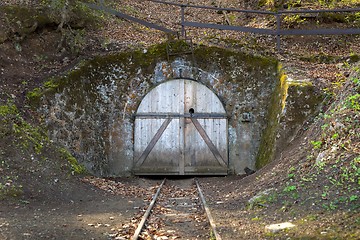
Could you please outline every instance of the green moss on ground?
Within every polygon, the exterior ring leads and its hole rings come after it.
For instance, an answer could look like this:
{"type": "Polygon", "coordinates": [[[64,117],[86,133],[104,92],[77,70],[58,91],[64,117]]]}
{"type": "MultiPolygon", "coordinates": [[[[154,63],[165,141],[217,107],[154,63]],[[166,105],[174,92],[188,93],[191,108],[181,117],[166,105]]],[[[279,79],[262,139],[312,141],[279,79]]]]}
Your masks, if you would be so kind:
{"type": "Polygon", "coordinates": [[[75,157],[73,157],[71,153],[66,149],[64,148],[62,148],[59,150],[63,158],[70,164],[71,172],[73,175],[76,174],[86,174],[87,172],[86,168],[83,165],[79,164],[75,157]]]}

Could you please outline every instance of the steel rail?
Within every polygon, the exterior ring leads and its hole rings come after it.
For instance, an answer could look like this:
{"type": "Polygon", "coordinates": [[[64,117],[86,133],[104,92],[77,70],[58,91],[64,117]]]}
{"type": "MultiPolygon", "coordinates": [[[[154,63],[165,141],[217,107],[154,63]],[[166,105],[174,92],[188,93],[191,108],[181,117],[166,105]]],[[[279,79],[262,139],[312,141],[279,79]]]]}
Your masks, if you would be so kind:
{"type": "MultiPolygon", "coordinates": [[[[131,238],[131,240],[135,240],[139,239],[139,236],[144,226],[146,221],[150,215],[152,209],[155,204],[158,197],[164,184],[165,184],[166,178],[165,178],[160,185],[157,190],[157,191],[153,197],[151,202],[145,213],[142,218],[136,230],[131,238]]],[[[197,179],[195,177],[194,181],[195,181],[198,193],[201,200],[201,203],[205,211],[206,215],[211,227],[213,233],[216,240],[222,240],[221,236],[220,235],[217,230],[215,222],[212,216],[209,208],[207,204],[204,196],[201,189],[200,184],[199,184],[197,179]]]]}
{"type": "Polygon", "coordinates": [[[140,234],[143,227],[146,221],[149,216],[152,209],[156,201],[158,196],[159,196],[161,190],[166,180],[167,179],[164,179],[159,187],[150,204],[142,218],[142,219],[137,228],[134,234],[131,239],[133,240],[137,240],[139,238],[139,234],[140,234]]]}
{"type": "Polygon", "coordinates": [[[305,9],[301,10],[289,10],[279,11],[276,13],[285,14],[291,14],[308,13],[321,13],[338,12],[359,12],[360,10],[360,8],[353,8],[349,9],[330,9],[306,10],[305,9]]]}
{"type": "MultiPolygon", "coordinates": [[[[171,2],[162,0],[145,0],[151,2],[179,7],[181,8],[181,20],[180,24],[181,28],[181,36],[186,38],[186,32],[185,27],[206,28],[222,30],[228,30],[276,36],[276,46],[279,53],[281,49],[281,36],[290,35],[345,35],[360,34],[360,28],[325,29],[281,29],[281,19],[283,15],[298,14],[306,14],[333,13],[351,13],[360,12],[360,8],[340,9],[326,9],[304,10],[295,10],[271,11],[253,10],[207,6],[171,2]],[[185,9],[189,8],[205,9],[212,10],[221,11],[238,12],[254,14],[273,15],[276,19],[276,29],[255,28],[251,27],[226,25],[186,21],[185,18],[185,9]]],[[[103,0],[99,0],[101,7],[94,4],[84,3],[88,6],[93,9],[104,11],[125,19],[138,23],[147,27],[162,31],[169,34],[178,34],[177,32],[162,26],[137,18],[112,9],[105,8],[103,0]]]]}
{"type": "Polygon", "coordinates": [[[159,0],[145,0],[148,1],[167,5],[171,5],[180,7],[193,8],[205,9],[222,11],[241,12],[248,13],[263,14],[267,15],[286,14],[308,13],[318,13],[339,12],[356,12],[360,11],[360,8],[342,9],[312,9],[308,10],[304,9],[296,10],[271,11],[254,10],[246,9],[227,8],[221,7],[217,7],[198,5],[188,4],[184,4],[171,2],[159,0]]]}
{"type": "Polygon", "coordinates": [[[174,31],[165,27],[163,27],[159,25],[153,23],[128,15],[116,10],[108,8],[102,5],[101,6],[95,5],[97,4],[86,3],[87,6],[92,9],[97,10],[103,11],[114,15],[120,18],[126,19],[130,21],[135,22],[144,26],[168,33],[172,34],[176,34],[176,31],[174,31]]]}
{"type": "Polygon", "coordinates": [[[212,216],[209,208],[207,204],[204,196],[202,192],[199,184],[197,180],[198,179],[195,179],[195,183],[196,183],[200,198],[201,198],[203,206],[205,210],[207,217],[209,221],[214,235],[216,240],[222,240],[221,236],[219,234],[216,229],[216,225],[214,220],[212,216]]]}
{"type": "Polygon", "coordinates": [[[277,30],[258,28],[248,27],[236,26],[228,25],[216,24],[212,24],[196,22],[191,22],[185,21],[183,24],[184,26],[191,27],[206,28],[224,30],[230,30],[243,32],[247,32],[260,34],[275,35],[277,30]]]}
{"type": "Polygon", "coordinates": [[[263,14],[268,15],[275,15],[276,13],[277,12],[267,11],[255,10],[241,9],[231,8],[217,7],[198,5],[186,4],[176,3],[158,0],[145,0],[148,1],[163,4],[176,6],[181,7],[190,8],[205,9],[223,11],[239,12],[248,13],[263,14]]]}

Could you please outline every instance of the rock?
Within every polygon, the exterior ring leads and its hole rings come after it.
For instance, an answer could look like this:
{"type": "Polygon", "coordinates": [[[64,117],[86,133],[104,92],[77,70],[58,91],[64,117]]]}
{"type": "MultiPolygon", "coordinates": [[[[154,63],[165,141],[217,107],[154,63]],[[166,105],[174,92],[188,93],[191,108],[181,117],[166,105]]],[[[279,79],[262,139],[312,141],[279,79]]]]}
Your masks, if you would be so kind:
{"type": "Polygon", "coordinates": [[[295,225],[289,222],[283,222],[285,223],[281,223],[273,224],[265,226],[265,230],[270,232],[275,233],[285,229],[289,229],[295,227],[295,225]]]}
{"type": "Polygon", "coordinates": [[[246,175],[250,175],[256,172],[256,171],[251,169],[247,167],[245,167],[244,170],[246,174],[246,175]]]}
{"type": "Polygon", "coordinates": [[[120,236],[116,237],[115,236],[115,240],[126,240],[127,238],[120,236]]]}
{"type": "Polygon", "coordinates": [[[326,151],[322,151],[324,152],[320,152],[317,157],[316,160],[316,164],[319,164],[322,160],[323,162],[324,157],[325,159],[326,151]]]}
{"type": "Polygon", "coordinates": [[[334,125],[335,130],[341,130],[345,128],[345,125],[344,124],[340,122],[336,122],[334,125]]]}
{"type": "Polygon", "coordinates": [[[8,40],[8,33],[3,30],[0,30],[0,44],[6,42],[4,41],[8,40]]]}
{"type": "Polygon", "coordinates": [[[250,210],[251,209],[256,205],[259,205],[264,206],[265,197],[268,196],[273,189],[274,188],[270,188],[270,189],[265,190],[256,194],[255,196],[248,200],[250,210]]]}

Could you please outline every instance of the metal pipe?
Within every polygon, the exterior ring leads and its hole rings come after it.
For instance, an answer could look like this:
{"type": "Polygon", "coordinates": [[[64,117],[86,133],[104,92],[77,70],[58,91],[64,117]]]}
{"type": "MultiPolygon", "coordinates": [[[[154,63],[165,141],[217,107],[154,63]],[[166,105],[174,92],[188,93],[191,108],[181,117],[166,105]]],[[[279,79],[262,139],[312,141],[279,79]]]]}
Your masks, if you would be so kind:
{"type": "MultiPolygon", "coordinates": [[[[187,3],[186,7],[217,10],[224,11],[232,11],[249,13],[266,14],[271,15],[275,15],[279,13],[282,14],[306,13],[312,13],[333,12],[359,12],[360,8],[342,9],[333,9],[325,10],[327,9],[313,10],[287,10],[275,12],[271,11],[250,10],[244,9],[224,8],[196,5],[188,5],[187,3]]],[[[147,0],[147,1],[176,6],[182,7],[185,4],[170,2],[159,0],[147,0]]]]}
{"type": "Polygon", "coordinates": [[[185,11],[185,5],[181,5],[181,35],[184,39],[185,37],[185,24],[184,26],[185,19],[185,15],[184,17],[185,11]]]}
{"type": "Polygon", "coordinates": [[[269,11],[250,10],[241,9],[229,8],[213,7],[209,6],[193,5],[185,4],[187,5],[182,4],[169,2],[157,0],[146,0],[149,1],[164,4],[176,6],[180,6],[179,7],[183,6],[191,8],[206,9],[212,10],[227,11],[240,12],[249,13],[253,13],[270,15],[274,15],[277,13],[269,11]]]}
{"type": "Polygon", "coordinates": [[[360,8],[354,8],[350,9],[328,9],[310,10],[290,10],[280,11],[277,13],[284,14],[289,14],[306,13],[319,13],[336,12],[359,12],[360,10],[360,8]]]}

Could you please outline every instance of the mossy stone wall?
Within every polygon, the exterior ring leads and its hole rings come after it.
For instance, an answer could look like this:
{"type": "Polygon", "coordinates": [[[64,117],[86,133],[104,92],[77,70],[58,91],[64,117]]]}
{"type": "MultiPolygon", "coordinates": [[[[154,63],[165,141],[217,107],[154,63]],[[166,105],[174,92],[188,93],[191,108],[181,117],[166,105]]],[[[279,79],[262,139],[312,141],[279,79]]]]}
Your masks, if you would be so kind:
{"type": "MultiPolygon", "coordinates": [[[[253,56],[214,47],[198,47],[194,50],[194,54],[184,54],[168,57],[166,53],[166,44],[161,44],[147,49],[125,52],[107,56],[99,56],[89,61],[85,61],[68,73],[50,80],[43,89],[37,90],[33,94],[29,94],[30,99],[44,116],[48,127],[51,139],[66,147],[88,170],[94,174],[104,176],[123,176],[132,174],[133,160],[133,140],[134,120],[133,116],[142,99],[151,89],[165,81],[178,78],[185,78],[194,79],[207,86],[215,92],[223,103],[226,109],[228,117],[229,149],[229,174],[242,174],[245,167],[255,168],[255,162],[259,153],[260,145],[264,132],[270,125],[269,112],[273,111],[274,104],[273,97],[279,86],[280,75],[278,67],[278,63],[275,59],[253,56]]],[[[276,107],[274,111],[280,111],[282,107],[276,107]]],[[[276,101],[280,106],[282,101],[276,101]]]]}
{"type": "Polygon", "coordinates": [[[286,95],[284,108],[280,118],[279,126],[277,132],[277,142],[276,153],[279,155],[296,137],[307,129],[321,110],[323,99],[324,101],[324,95],[308,80],[302,80],[288,79],[286,86],[286,95]]]}

